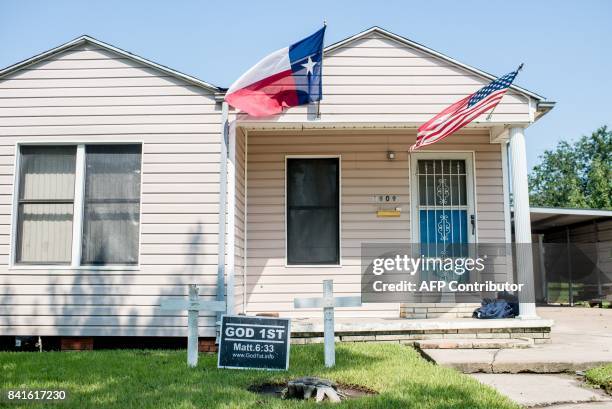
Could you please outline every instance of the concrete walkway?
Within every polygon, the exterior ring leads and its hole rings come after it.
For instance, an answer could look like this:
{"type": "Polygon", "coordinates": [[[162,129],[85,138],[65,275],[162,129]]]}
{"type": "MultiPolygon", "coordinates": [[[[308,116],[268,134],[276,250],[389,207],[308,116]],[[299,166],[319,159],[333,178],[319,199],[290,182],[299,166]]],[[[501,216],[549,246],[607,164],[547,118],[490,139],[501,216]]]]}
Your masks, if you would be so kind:
{"type": "Polygon", "coordinates": [[[553,375],[529,374],[473,374],[471,375],[484,384],[491,386],[517,403],[526,407],[539,407],[589,409],[612,409],[612,398],[599,389],[594,389],[584,385],[574,376],[557,374],[553,375]]]}
{"type": "Polygon", "coordinates": [[[574,372],[578,370],[585,370],[606,363],[612,362],[612,309],[556,307],[540,307],[537,312],[542,318],[555,320],[555,324],[551,333],[552,344],[537,345],[527,349],[486,349],[464,350],[424,350],[425,354],[440,365],[453,367],[465,373],[483,372],[488,373],[518,373],[522,372],[549,373],[574,372]]]}

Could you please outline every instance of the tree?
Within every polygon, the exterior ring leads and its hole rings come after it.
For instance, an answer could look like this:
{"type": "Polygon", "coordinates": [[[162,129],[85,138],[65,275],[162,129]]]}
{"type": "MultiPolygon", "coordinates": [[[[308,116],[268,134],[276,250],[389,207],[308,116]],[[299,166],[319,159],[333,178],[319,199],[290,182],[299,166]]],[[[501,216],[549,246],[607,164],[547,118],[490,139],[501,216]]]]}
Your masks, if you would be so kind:
{"type": "Polygon", "coordinates": [[[589,136],[583,136],[577,141],[571,144],[565,141],[560,141],[554,150],[546,150],[540,158],[541,163],[535,166],[529,176],[530,198],[530,205],[552,207],[583,208],[612,209],[612,131],[608,130],[607,126],[602,126],[589,136]]]}

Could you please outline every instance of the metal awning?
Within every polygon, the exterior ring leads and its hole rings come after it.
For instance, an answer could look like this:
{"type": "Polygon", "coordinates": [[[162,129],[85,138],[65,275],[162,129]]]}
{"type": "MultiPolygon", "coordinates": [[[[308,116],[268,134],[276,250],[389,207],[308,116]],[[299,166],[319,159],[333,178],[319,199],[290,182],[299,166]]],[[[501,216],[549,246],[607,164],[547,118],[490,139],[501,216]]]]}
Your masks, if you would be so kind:
{"type": "Polygon", "coordinates": [[[612,210],[584,209],[555,208],[541,207],[530,207],[530,212],[532,231],[534,232],[546,230],[552,228],[562,227],[596,220],[612,218],[612,210]]]}

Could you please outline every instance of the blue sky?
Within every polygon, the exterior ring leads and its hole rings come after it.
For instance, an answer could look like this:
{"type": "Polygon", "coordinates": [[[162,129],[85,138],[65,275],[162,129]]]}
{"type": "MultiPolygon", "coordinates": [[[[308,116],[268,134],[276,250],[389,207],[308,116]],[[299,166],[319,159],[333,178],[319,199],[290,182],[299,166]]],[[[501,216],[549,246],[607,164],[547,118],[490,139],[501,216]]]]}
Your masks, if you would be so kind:
{"type": "Polygon", "coordinates": [[[525,67],[515,83],[557,102],[557,108],[527,130],[529,165],[533,167],[542,151],[553,147],[561,139],[574,139],[604,124],[612,125],[610,98],[612,94],[612,54],[609,49],[612,38],[612,1],[603,0],[563,1],[537,1],[517,0],[500,2],[467,0],[461,1],[297,1],[161,1],[153,0],[53,1],[3,0],[0,4],[0,66],[4,67],[82,35],[87,34],[131,52],[220,86],[227,86],[260,58],[269,52],[285,46],[316,30],[327,19],[326,45],[335,42],[372,26],[377,25],[418,42],[468,64],[500,76],[514,69],[518,63],[525,62],[525,67]]]}

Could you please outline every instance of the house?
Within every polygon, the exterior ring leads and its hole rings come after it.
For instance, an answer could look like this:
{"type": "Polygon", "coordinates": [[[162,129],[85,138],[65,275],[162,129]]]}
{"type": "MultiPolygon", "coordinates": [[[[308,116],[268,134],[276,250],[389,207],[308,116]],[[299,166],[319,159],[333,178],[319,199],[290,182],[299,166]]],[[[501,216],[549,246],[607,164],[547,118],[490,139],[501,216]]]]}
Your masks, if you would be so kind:
{"type": "MultiPolygon", "coordinates": [[[[420,229],[420,217],[435,217],[436,205],[420,197],[434,197],[433,178],[455,186],[454,209],[465,242],[497,243],[510,242],[509,184],[513,183],[517,242],[530,242],[524,131],[555,105],[535,93],[513,85],[489,119],[483,116],[450,138],[411,154],[417,127],[450,104],[490,82],[495,77],[376,26],[324,49],[324,98],[317,113],[313,106],[296,107],[277,117],[255,120],[231,113],[235,129],[227,147],[222,142],[223,89],[85,36],[0,71],[1,250],[0,269],[0,335],[82,336],[185,336],[185,313],[159,309],[161,298],[186,296],[186,284],[198,283],[203,300],[224,297],[217,289],[218,262],[226,253],[224,285],[229,313],[273,313],[296,318],[313,317],[314,311],[293,309],[293,298],[320,293],[322,279],[334,278],[335,293],[359,294],[361,244],[369,242],[409,243],[430,240],[435,231],[420,229]],[[227,236],[222,243],[226,250],[219,255],[220,193],[227,189],[227,236]],[[220,190],[220,161],[228,148],[228,184],[220,190]],[[392,196],[391,209],[376,202],[379,196],[392,196]],[[397,217],[380,217],[382,209],[397,217]],[[512,163],[513,178],[509,176],[508,155],[512,163]]],[[[336,311],[339,318],[432,318],[444,313],[456,314],[452,308],[389,303],[336,311]]],[[[534,303],[521,303],[522,325],[541,328],[551,324],[536,320],[534,303]]],[[[215,315],[203,312],[200,322],[201,337],[215,336],[215,315]]],[[[534,281],[530,261],[518,270],[519,279],[534,281]]]]}

